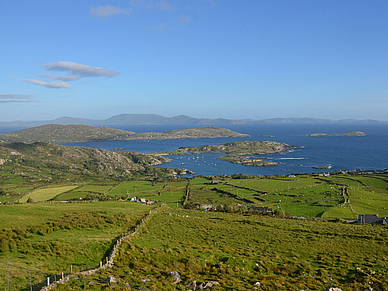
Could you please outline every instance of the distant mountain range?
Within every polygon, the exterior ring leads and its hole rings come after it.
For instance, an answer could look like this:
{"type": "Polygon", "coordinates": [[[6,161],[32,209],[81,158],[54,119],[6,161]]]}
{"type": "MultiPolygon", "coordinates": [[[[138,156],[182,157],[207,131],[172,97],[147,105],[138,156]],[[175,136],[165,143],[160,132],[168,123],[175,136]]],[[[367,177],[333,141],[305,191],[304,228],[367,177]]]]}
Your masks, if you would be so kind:
{"type": "Polygon", "coordinates": [[[100,120],[68,117],[61,117],[53,120],[37,121],[24,121],[4,122],[0,122],[0,126],[15,127],[34,127],[48,124],[71,125],[76,125],[109,126],[140,125],[161,125],[165,124],[184,125],[217,125],[240,124],[262,124],[285,123],[388,123],[387,121],[349,119],[337,120],[310,118],[276,118],[259,120],[247,119],[227,119],[219,118],[215,119],[203,118],[195,118],[184,115],[169,117],[153,114],[121,114],[105,119],[100,120]]]}

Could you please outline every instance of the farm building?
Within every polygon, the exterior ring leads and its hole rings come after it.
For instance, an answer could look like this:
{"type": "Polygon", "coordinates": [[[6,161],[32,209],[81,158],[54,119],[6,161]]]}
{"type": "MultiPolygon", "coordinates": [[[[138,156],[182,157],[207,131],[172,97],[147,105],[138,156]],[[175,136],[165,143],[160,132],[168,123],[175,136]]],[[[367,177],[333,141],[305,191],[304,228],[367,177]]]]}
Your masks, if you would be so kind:
{"type": "Polygon", "coordinates": [[[359,214],[358,217],[358,223],[366,224],[370,223],[381,224],[388,224],[388,220],[387,217],[381,218],[379,218],[378,214],[374,215],[368,214],[359,214]]]}

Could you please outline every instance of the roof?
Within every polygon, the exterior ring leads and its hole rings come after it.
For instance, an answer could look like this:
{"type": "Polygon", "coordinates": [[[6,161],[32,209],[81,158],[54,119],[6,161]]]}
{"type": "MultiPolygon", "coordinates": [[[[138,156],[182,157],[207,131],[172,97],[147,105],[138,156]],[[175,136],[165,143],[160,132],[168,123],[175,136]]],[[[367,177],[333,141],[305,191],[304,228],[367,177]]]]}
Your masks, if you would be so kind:
{"type": "Polygon", "coordinates": [[[358,223],[362,223],[365,224],[369,223],[382,224],[388,224],[388,221],[386,217],[382,218],[379,217],[378,214],[374,215],[368,214],[359,214],[358,217],[358,223]]]}

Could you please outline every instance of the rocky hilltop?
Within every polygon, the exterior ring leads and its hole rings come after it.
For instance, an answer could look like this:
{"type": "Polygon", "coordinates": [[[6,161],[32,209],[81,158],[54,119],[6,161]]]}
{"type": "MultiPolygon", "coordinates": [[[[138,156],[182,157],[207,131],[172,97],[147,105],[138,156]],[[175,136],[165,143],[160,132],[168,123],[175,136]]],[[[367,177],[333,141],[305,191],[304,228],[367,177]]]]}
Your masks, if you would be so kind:
{"type": "Polygon", "coordinates": [[[25,143],[42,142],[56,143],[73,142],[102,141],[117,140],[138,140],[161,139],[176,139],[199,138],[235,137],[245,137],[249,135],[234,132],[228,129],[213,127],[205,127],[193,128],[174,130],[162,133],[157,132],[139,133],[106,127],[101,127],[82,125],[66,125],[50,124],[21,130],[4,134],[0,134],[0,140],[8,142],[27,142],[25,143]]]}
{"type": "Polygon", "coordinates": [[[228,129],[216,127],[200,127],[196,128],[192,128],[173,130],[167,132],[161,133],[156,132],[140,133],[131,136],[129,139],[184,139],[207,138],[230,137],[249,137],[249,134],[243,134],[232,131],[228,129]]]}
{"type": "Polygon", "coordinates": [[[248,166],[274,166],[280,164],[275,162],[267,161],[263,158],[253,157],[247,155],[259,155],[274,154],[292,151],[293,146],[288,145],[288,144],[271,141],[245,141],[241,142],[231,142],[219,145],[206,145],[194,147],[181,147],[173,151],[155,153],[160,155],[167,154],[177,155],[182,154],[205,153],[224,153],[228,155],[221,157],[217,159],[248,166]]]}
{"type": "Polygon", "coordinates": [[[315,133],[307,135],[305,136],[310,137],[322,137],[339,136],[363,136],[367,135],[363,132],[359,131],[354,131],[350,132],[341,134],[331,134],[319,133],[315,133]]]}
{"type": "Polygon", "coordinates": [[[99,127],[83,125],[65,125],[49,124],[17,131],[0,135],[0,140],[8,142],[25,142],[29,143],[38,142],[79,142],[103,140],[120,140],[128,138],[136,133],[133,132],[105,127],[99,127]]]}
{"type": "Polygon", "coordinates": [[[99,178],[103,179],[110,178],[116,179],[127,178],[141,175],[146,176],[173,175],[173,170],[150,167],[153,165],[157,165],[171,160],[163,157],[146,154],[135,153],[124,151],[112,151],[100,149],[77,147],[72,147],[46,143],[0,143],[0,163],[2,170],[12,172],[13,175],[20,177],[24,180],[30,182],[55,182],[78,179],[82,180],[90,178],[99,178]]]}
{"type": "Polygon", "coordinates": [[[288,152],[292,150],[292,146],[288,145],[288,144],[271,141],[244,141],[242,142],[231,142],[219,145],[206,145],[195,147],[181,147],[174,151],[177,153],[225,153],[229,155],[259,155],[272,154],[284,152],[288,152]]]}

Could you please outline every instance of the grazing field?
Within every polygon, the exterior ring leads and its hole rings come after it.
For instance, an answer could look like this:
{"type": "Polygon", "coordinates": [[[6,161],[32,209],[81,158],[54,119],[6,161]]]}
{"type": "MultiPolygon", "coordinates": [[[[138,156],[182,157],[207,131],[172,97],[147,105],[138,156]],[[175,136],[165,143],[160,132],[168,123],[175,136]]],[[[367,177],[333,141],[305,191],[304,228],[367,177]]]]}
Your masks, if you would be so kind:
{"type": "MultiPolygon", "coordinates": [[[[198,285],[202,282],[216,281],[220,283],[211,290],[251,290],[255,282],[260,282],[260,290],[323,290],[329,287],[338,287],[345,291],[360,290],[370,287],[374,290],[388,290],[388,285],[387,228],[383,226],[361,225],[290,219],[283,219],[261,216],[244,216],[240,214],[223,213],[165,208],[152,217],[138,235],[123,244],[113,269],[104,271],[95,276],[102,280],[109,275],[119,279],[119,283],[154,290],[194,290],[185,286],[191,282],[196,281],[198,285]],[[173,271],[179,272],[183,281],[174,285],[172,278],[168,278],[167,274],[173,271]]],[[[65,286],[61,290],[68,290],[65,286]]]]}
{"type": "MultiPolygon", "coordinates": [[[[52,272],[69,272],[71,267],[74,272],[97,266],[100,260],[104,258],[117,237],[133,228],[149,210],[163,203],[167,204],[142,227],[140,233],[125,243],[113,270],[102,271],[97,276],[104,281],[109,274],[119,277],[119,282],[153,290],[189,290],[184,284],[194,281],[217,281],[220,285],[212,288],[218,290],[251,289],[254,283],[260,281],[262,290],[321,290],[330,286],[339,286],[344,290],[364,290],[368,284],[376,290],[388,290],[386,271],[388,267],[387,226],[353,225],[340,222],[344,219],[357,219],[357,214],[377,214],[381,217],[388,216],[388,175],[333,175],[327,176],[300,175],[295,177],[239,177],[244,179],[228,177],[198,177],[190,179],[155,179],[136,181],[93,181],[63,186],[54,186],[42,189],[36,184],[6,184],[0,191],[0,200],[11,205],[0,205],[0,262],[11,262],[18,266],[52,272]],[[165,276],[171,271],[177,271],[182,275],[183,283],[175,285],[165,276]],[[25,201],[31,198],[42,203],[12,203],[12,199],[24,194],[25,201]],[[157,204],[149,205],[128,201],[134,197],[148,199],[157,204]],[[259,208],[268,207],[272,209],[259,216],[259,208]],[[85,200],[81,202],[70,202],[81,197],[85,200]]],[[[27,274],[14,269],[11,273],[11,280],[15,290],[22,290],[28,287],[27,274]]],[[[5,289],[7,270],[4,265],[0,267],[0,289],[5,289]]],[[[83,282],[72,282],[59,288],[65,290],[83,288],[83,282]]],[[[109,287],[102,285],[88,285],[86,290],[97,290],[109,287]]],[[[32,277],[33,282],[43,281],[44,277],[32,277]]]]}
{"type": "Polygon", "coordinates": [[[62,193],[70,191],[78,187],[79,186],[62,186],[58,187],[52,187],[40,189],[35,190],[25,195],[19,199],[18,198],[18,202],[23,203],[27,202],[30,198],[38,202],[41,201],[47,201],[53,198],[58,195],[62,194],[62,193]]]}
{"type": "Polygon", "coordinates": [[[92,195],[91,196],[95,195],[100,196],[98,195],[103,195],[113,188],[117,183],[114,184],[108,183],[104,184],[89,184],[72,189],[72,191],[68,191],[65,193],[60,194],[55,197],[54,200],[61,201],[72,200],[76,200],[80,198],[84,199],[88,197],[88,195],[92,195]]]}
{"type": "MultiPolygon", "coordinates": [[[[26,268],[61,273],[70,271],[70,267],[73,266],[73,272],[97,266],[107,253],[116,237],[131,230],[153,206],[148,206],[137,203],[123,202],[109,202],[83,203],[49,203],[10,205],[0,207],[0,223],[1,227],[0,236],[0,261],[7,262],[26,268]]],[[[29,275],[19,271],[14,272],[12,290],[20,290],[29,286],[25,280],[29,275]]],[[[0,265],[0,291],[5,289],[7,271],[0,265]]]]}

